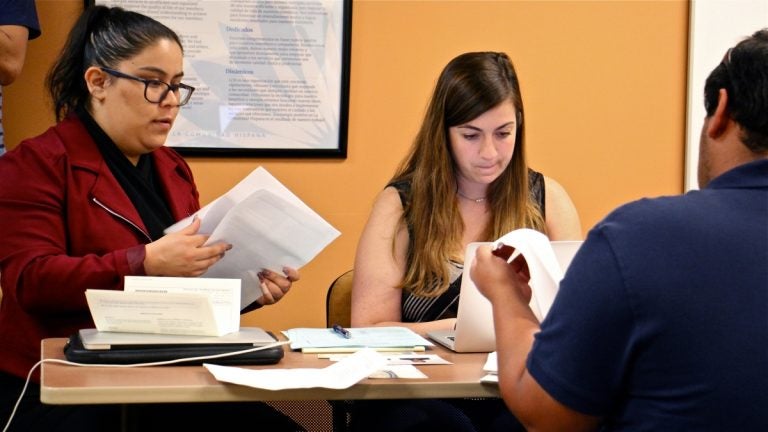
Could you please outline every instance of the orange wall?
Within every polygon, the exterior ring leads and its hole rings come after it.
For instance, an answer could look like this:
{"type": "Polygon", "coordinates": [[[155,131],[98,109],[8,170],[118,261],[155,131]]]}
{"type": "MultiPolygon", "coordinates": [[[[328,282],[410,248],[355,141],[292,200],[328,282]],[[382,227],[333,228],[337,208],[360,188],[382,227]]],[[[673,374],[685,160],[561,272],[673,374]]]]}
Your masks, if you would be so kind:
{"type": "MultiPolygon", "coordinates": [[[[349,152],[346,160],[227,158],[189,158],[205,204],[226,191],[257,166],[262,165],[343,233],[302,271],[302,279],[281,303],[243,316],[243,324],[278,330],[296,326],[324,326],[325,290],[335,277],[352,266],[356,243],[375,195],[384,185],[415,135],[437,75],[450,59],[463,51],[504,50],[512,57],[520,76],[527,115],[527,131],[530,165],[563,183],[577,205],[585,232],[617,205],[640,197],[680,193],[683,189],[688,11],[687,1],[391,1],[355,0],[353,6],[349,138],[349,152]]],[[[43,95],[43,78],[82,6],[82,0],[37,0],[44,35],[31,43],[23,77],[4,90],[4,122],[8,147],[45,130],[53,121],[47,97],[43,95]]]]}

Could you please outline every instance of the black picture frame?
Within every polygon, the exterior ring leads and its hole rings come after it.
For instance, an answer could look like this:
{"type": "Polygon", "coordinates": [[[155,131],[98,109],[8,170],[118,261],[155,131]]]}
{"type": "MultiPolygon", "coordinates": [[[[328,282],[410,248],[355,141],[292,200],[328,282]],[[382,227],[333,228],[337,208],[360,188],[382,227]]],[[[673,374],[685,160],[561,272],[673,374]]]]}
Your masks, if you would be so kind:
{"type": "MultiPolygon", "coordinates": [[[[173,143],[170,136],[168,145],[184,156],[217,157],[254,157],[277,158],[347,158],[350,68],[352,11],[352,0],[319,0],[319,4],[328,3],[341,6],[341,16],[337,18],[342,28],[336,39],[340,39],[338,49],[339,64],[334,68],[339,72],[338,92],[328,96],[327,100],[332,104],[334,97],[339,103],[334,106],[338,120],[336,139],[332,146],[325,140],[315,147],[299,141],[295,146],[284,143],[278,146],[261,145],[247,146],[218,143],[214,145],[188,145],[184,141],[173,143]]],[[[96,4],[103,4],[122,7],[129,10],[134,10],[156,18],[165,24],[169,24],[161,17],[157,17],[147,11],[141,10],[140,6],[147,5],[147,1],[137,0],[84,0],[84,8],[96,4]],[[135,5],[130,4],[135,1],[135,5]]],[[[181,111],[178,117],[183,117],[185,111],[181,111]]],[[[191,103],[181,109],[187,110],[191,103]]],[[[174,130],[178,129],[178,118],[174,130]]],[[[285,125],[293,125],[289,120],[285,125]]],[[[179,32],[183,40],[183,32],[179,32]]],[[[215,137],[221,142],[221,137],[215,137]]]]}

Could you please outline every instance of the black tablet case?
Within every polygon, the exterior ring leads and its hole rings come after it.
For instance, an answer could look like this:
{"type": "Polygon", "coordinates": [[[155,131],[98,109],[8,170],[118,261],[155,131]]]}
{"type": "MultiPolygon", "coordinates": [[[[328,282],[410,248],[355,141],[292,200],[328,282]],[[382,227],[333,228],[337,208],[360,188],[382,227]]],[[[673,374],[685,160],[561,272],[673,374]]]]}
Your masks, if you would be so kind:
{"type": "MultiPolygon", "coordinates": [[[[255,347],[251,344],[235,344],[217,345],[213,344],[197,345],[134,346],[116,347],[109,349],[87,349],[83,345],[78,332],[69,337],[64,349],[64,353],[67,360],[78,363],[93,364],[129,364],[165,361],[240,351],[255,347]]],[[[284,356],[283,346],[274,347],[232,356],[228,356],[211,359],[187,361],[175,363],[171,365],[198,365],[204,363],[223,365],[265,365],[278,363],[284,356]]]]}

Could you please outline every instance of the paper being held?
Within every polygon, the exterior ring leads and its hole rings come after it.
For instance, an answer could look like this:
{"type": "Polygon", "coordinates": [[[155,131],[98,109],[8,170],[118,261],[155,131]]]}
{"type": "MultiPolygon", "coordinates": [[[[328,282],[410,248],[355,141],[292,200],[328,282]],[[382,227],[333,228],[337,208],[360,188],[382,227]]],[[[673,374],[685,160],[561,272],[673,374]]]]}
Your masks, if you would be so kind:
{"type": "Polygon", "coordinates": [[[513,247],[516,253],[508,259],[508,263],[516,258],[518,253],[523,255],[528,265],[530,276],[529,284],[532,292],[532,297],[529,305],[537,319],[541,322],[547,314],[556,296],[560,281],[563,277],[563,272],[548,237],[542,233],[531,229],[519,229],[510,232],[496,240],[492,247],[496,248],[501,245],[505,245],[513,247]]]}
{"type": "Polygon", "coordinates": [[[195,215],[201,218],[201,233],[210,235],[207,244],[222,241],[234,245],[221,260],[212,266],[203,276],[210,278],[239,278],[242,282],[240,309],[244,308],[262,296],[258,273],[265,268],[282,275],[283,265],[299,269],[311,260],[341,233],[316,213],[263,168],[259,167],[224,195],[201,209],[194,215],[180,221],[166,229],[166,233],[177,232],[189,224],[195,215]]]}

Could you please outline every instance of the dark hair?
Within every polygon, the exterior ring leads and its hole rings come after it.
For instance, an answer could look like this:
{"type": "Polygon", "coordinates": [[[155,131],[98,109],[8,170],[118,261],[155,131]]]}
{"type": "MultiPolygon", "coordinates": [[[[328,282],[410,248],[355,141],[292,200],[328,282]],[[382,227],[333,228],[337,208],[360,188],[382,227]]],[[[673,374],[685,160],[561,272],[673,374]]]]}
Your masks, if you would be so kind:
{"type": "Polygon", "coordinates": [[[516,140],[511,162],[501,175],[489,185],[487,196],[491,217],[481,236],[481,240],[490,241],[513,229],[525,227],[545,231],[545,224],[541,210],[531,197],[528,185],[528,169],[525,156],[525,137],[524,111],[519,81],[510,58],[503,52],[471,52],[459,55],[450,61],[440,74],[420,129],[408,154],[398,168],[390,183],[407,180],[411,185],[411,199],[405,203],[402,224],[410,228],[410,247],[403,286],[421,295],[434,295],[442,293],[449,283],[449,270],[445,267],[461,244],[463,225],[456,196],[457,181],[455,161],[450,147],[449,128],[466,123],[506,101],[511,101],[517,111],[516,140]]]}
{"type": "Polygon", "coordinates": [[[706,81],[704,93],[707,116],[711,116],[717,107],[720,89],[726,89],[728,96],[727,109],[731,118],[743,128],[741,140],[752,151],[758,153],[768,152],[768,29],[762,29],[740,42],[726,53],[721,63],[711,72],[706,81]]]}
{"type": "Polygon", "coordinates": [[[54,114],[58,121],[69,113],[81,108],[86,108],[90,95],[85,82],[84,73],[87,68],[93,66],[113,67],[121,61],[133,57],[149,46],[162,39],[172,40],[182,47],[180,39],[174,31],[161,23],[147,16],[118,7],[92,6],[85,10],[74,25],[58,58],[49,72],[46,81],[53,102],[54,114]]]}

